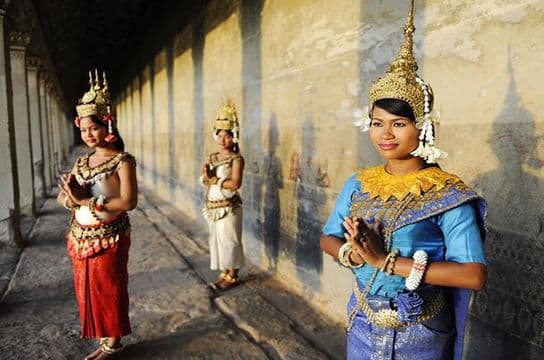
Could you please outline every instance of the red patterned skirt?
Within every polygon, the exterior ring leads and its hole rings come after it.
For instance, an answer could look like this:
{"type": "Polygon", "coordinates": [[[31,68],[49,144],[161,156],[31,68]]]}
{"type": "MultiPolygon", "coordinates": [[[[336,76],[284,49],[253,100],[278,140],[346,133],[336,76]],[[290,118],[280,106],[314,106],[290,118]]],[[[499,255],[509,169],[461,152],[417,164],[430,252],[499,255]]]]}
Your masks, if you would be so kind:
{"type": "Polygon", "coordinates": [[[67,247],[72,261],[75,292],[80,312],[81,338],[116,337],[121,337],[131,333],[129,317],[128,278],[127,266],[130,243],[130,229],[128,225],[121,233],[117,234],[114,246],[109,246],[96,253],[89,256],[81,256],[81,252],[76,250],[78,241],[73,238],[74,231],[67,232],[67,247]]]}

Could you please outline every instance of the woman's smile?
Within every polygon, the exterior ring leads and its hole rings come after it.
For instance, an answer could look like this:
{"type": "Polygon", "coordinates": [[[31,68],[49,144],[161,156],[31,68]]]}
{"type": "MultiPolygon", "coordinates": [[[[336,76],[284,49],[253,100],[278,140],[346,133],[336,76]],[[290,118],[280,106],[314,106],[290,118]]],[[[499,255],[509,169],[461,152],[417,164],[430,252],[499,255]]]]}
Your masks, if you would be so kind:
{"type": "Polygon", "coordinates": [[[386,143],[382,143],[380,144],[377,145],[383,150],[386,151],[394,150],[397,146],[398,148],[398,144],[386,143]]]}

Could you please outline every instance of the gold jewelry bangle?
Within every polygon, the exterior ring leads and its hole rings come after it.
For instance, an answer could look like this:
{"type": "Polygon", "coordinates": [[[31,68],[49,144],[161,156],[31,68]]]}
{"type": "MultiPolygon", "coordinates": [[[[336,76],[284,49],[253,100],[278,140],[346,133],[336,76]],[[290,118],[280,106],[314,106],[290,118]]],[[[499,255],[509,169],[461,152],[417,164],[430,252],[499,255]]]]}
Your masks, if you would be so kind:
{"type": "Polygon", "coordinates": [[[215,176],[211,178],[209,178],[208,183],[209,185],[213,185],[217,184],[218,180],[219,179],[215,176]]]}
{"type": "MultiPolygon", "coordinates": [[[[391,257],[389,265],[386,270],[386,274],[389,276],[393,275],[396,263],[396,262],[398,255],[398,250],[397,252],[397,253],[393,254],[393,256],[391,257]]],[[[399,249],[395,249],[397,250],[399,249]]]]}
{"type": "Polygon", "coordinates": [[[345,242],[340,248],[338,252],[338,259],[341,264],[345,267],[352,268],[357,268],[361,267],[365,264],[364,263],[360,264],[356,264],[352,262],[349,256],[353,250],[351,244],[347,242],[345,242]]]}
{"type": "Polygon", "coordinates": [[[227,180],[229,179],[225,178],[220,178],[222,179],[218,179],[217,184],[220,188],[223,188],[223,183],[227,180]]]}
{"type": "Polygon", "coordinates": [[[351,250],[351,245],[347,242],[346,242],[339,248],[337,257],[340,263],[345,267],[349,267],[349,263],[347,262],[345,258],[346,253],[350,248],[351,250]]]}
{"type": "Polygon", "coordinates": [[[73,209],[73,205],[72,205],[70,200],[68,196],[65,196],[63,203],[63,207],[66,208],[66,209],[71,211],[73,209]],[[70,201],[70,205],[69,203],[70,201]]]}
{"type": "Polygon", "coordinates": [[[359,268],[365,265],[365,261],[363,259],[363,263],[359,264],[356,263],[351,260],[350,256],[353,252],[353,250],[351,247],[350,252],[349,250],[346,256],[348,264],[349,262],[349,267],[354,268],[359,268]]]}
{"type": "Polygon", "coordinates": [[[397,257],[399,253],[399,250],[397,249],[393,249],[386,257],[386,258],[383,263],[381,268],[380,269],[381,272],[386,272],[388,266],[391,261],[395,262],[394,261],[396,260],[391,260],[397,257]]]}
{"type": "Polygon", "coordinates": [[[100,219],[96,213],[96,204],[98,199],[95,197],[91,197],[91,198],[89,201],[88,206],[89,210],[93,216],[96,220],[100,221],[100,219]]]}

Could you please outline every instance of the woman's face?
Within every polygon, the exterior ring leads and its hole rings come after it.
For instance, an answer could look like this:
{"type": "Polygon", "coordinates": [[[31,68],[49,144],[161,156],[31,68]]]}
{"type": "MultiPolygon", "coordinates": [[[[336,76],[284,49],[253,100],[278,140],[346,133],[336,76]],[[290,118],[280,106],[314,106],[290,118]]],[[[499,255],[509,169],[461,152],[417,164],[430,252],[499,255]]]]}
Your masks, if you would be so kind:
{"type": "Polygon", "coordinates": [[[217,143],[221,149],[231,149],[234,143],[233,140],[233,136],[228,131],[224,130],[221,130],[217,133],[216,140],[217,143]]]}
{"type": "Polygon", "coordinates": [[[418,137],[420,132],[416,127],[414,122],[407,118],[392,114],[376,106],[373,107],[372,118],[369,132],[371,141],[379,155],[384,159],[389,160],[401,160],[413,158],[410,153],[417,148],[419,141],[418,137]]]}
{"type": "Polygon", "coordinates": [[[106,127],[98,124],[93,121],[91,117],[81,117],[80,120],[80,129],[81,137],[85,144],[90,148],[101,147],[106,145],[105,138],[108,133],[106,127]]]}

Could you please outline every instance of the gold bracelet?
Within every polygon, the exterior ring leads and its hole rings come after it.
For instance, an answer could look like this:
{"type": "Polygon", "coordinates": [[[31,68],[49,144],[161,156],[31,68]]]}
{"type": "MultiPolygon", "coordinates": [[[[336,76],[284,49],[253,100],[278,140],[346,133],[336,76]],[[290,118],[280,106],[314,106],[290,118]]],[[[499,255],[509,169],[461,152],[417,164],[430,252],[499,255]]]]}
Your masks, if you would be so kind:
{"type": "Polygon", "coordinates": [[[71,211],[73,209],[73,205],[72,207],[71,202],[68,196],[65,196],[63,203],[63,207],[66,208],[66,209],[71,211]],[[70,205],[67,203],[70,202],[70,205]]]}
{"type": "Polygon", "coordinates": [[[389,276],[393,275],[398,255],[398,250],[397,253],[392,256],[388,267],[386,270],[386,274],[389,276]]]}
{"type": "Polygon", "coordinates": [[[91,198],[89,201],[88,206],[89,210],[94,218],[99,221],[100,221],[100,219],[96,213],[96,204],[98,199],[95,197],[91,197],[91,198]]]}
{"type": "Polygon", "coordinates": [[[380,269],[381,272],[386,272],[388,266],[391,261],[393,261],[393,262],[397,259],[393,259],[396,258],[398,256],[399,252],[399,250],[397,249],[393,249],[387,256],[383,263],[382,267],[380,269]]]}
{"type": "Polygon", "coordinates": [[[208,178],[206,182],[207,182],[207,185],[213,185],[217,184],[218,180],[219,179],[215,176],[211,178],[208,178]]]}
{"type": "Polygon", "coordinates": [[[338,259],[341,264],[345,267],[352,268],[357,268],[361,267],[365,264],[364,263],[360,264],[356,264],[351,261],[349,257],[349,256],[353,250],[351,244],[347,242],[345,242],[340,248],[338,254],[338,259]]]}
{"type": "Polygon", "coordinates": [[[356,263],[352,261],[350,257],[351,253],[353,253],[353,249],[349,250],[346,257],[347,259],[348,264],[349,262],[349,267],[354,268],[358,268],[364,266],[366,262],[363,259],[363,263],[359,264],[356,263]]]}

